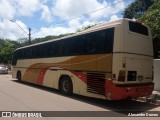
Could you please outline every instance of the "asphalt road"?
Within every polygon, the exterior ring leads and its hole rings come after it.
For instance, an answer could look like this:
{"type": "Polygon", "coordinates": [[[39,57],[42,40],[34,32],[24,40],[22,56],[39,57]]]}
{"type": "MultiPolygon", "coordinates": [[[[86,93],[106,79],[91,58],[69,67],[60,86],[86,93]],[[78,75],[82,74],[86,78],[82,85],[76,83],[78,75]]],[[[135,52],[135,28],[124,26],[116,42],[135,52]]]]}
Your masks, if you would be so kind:
{"type": "MultiPolygon", "coordinates": [[[[109,114],[118,115],[117,119],[124,119],[123,117],[121,118],[120,116],[127,116],[126,110],[127,111],[160,111],[160,106],[152,104],[150,104],[138,101],[130,101],[132,102],[128,103],[125,101],[108,101],[90,98],[77,95],[74,95],[70,97],[64,96],[56,90],[39,86],[22,82],[19,82],[11,77],[11,75],[0,75],[0,111],[82,111],[82,116],[87,114],[85,113],[88,113],[83,111],[103,111],[101,112],[108,111],[112,111],[107,113],[110,117],[111,115],[109,114]]],[[[83,117],[76,118],[76,120],[81,119],[82,119],[89,120],[87,119],[98,120],[102,119],[106,120],[106,118],[102,115],[100,118],[96,117],[83,117]]],[[[52,120],[53,118],[49,117],[38,118],[40,119],[45,120],[52,120]]],[[[68,120],[75,119],[76,115],[75,117],[71,116],[73,117],[65,117],[65,120],[68,120]]],[[[61,117],[54,117],[55,120],[64,119],[64,117],[60,118],[61,117]]],[[[93,116],[95,116],[96,113],[93,112],[93,116]]],[[[7,119],[9,118],[3,118],[3,120],[7,119]]],[[[71,113],[66,113],[69,114],[73,114],[71,113]]],[[[148,120],[150,119],[149,117],[148,120]]]]}

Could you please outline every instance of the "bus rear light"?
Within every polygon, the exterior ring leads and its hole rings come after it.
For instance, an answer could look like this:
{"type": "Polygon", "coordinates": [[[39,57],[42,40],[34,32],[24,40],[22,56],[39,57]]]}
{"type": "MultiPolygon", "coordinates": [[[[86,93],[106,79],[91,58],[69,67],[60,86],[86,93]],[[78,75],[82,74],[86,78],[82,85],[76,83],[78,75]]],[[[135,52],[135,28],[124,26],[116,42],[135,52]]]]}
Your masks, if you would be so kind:
{"type": "Polygon", "coordinates": [[[119,71],[118,81],[124,82],[125,80],[125,70],[120,70],[122,71],[119,71]]]}

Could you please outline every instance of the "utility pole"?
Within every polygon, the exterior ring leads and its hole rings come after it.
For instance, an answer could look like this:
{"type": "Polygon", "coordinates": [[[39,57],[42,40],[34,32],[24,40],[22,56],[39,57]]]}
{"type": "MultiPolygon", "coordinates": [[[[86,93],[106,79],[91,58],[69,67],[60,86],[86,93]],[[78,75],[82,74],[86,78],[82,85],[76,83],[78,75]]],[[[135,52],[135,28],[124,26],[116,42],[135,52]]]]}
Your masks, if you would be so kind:
{"type": "Polygon", "coordinates": [[[29,28],[29,35],[28,33],[29,37],[29,42],[28,40],[29,43],[27,44],[31,45],[31,28],[29,28]]]}
{"type": "Polygon", "coordinates": [[[9,21],[16,23],[21,30],[29,36],[28,45],[31,45],[31,28],[27,28],[29,29],[29,33],[26,32],[16,21],[12,20],[9,21]]]}

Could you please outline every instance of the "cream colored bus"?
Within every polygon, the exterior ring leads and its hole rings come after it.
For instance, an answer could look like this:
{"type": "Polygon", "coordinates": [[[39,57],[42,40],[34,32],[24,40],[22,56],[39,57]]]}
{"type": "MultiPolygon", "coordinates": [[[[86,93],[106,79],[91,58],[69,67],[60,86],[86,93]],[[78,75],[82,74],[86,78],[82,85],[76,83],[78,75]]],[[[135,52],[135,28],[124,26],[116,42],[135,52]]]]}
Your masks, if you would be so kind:
{"type": "Polygon", "coordinates": [[[69,36],[58,39],[19,48],[13,53],[13,61],[12,59],[13,71],[12,69],[13,78],[17,78],[19,80],[44,86],[49,87],[60,90],[63,94],[67,95],[71,95],[73,93],[85,96],[98,98],[112,100],[117,100],[129,98],[137,98],[143,96],[147,96],[151,94],[153,90],[153,56],[152,39],[150,29],[146,26],[141,23],[132,20],[126,19],[122,19],[112,22],[104,23],[74,35],[69,36]]]}

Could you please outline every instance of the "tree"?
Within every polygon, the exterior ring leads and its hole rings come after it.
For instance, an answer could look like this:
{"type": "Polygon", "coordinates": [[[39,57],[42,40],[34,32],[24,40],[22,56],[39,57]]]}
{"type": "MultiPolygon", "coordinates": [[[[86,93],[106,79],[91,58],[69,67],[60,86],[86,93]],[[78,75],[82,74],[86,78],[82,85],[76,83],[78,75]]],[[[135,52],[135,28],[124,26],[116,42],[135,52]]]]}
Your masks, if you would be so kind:
{"type": "Polygon", "coordinates": [[[158,56],[158,51],[160,51],[160,0],[154,0],[154,4],[146,11],[144,15],[142,15],[139,19],[145,24],[151,28],[153,38],[154,50],[154,55],[156,59],[158,56]]]}
{"type": "Polygon", "coordinates": [[[12,58],[12,54],[14,50],[18,47],[19,47],[19,43],[15,41],[6,40],[0,39],[0,63],[5,63],[10,62],[12,58]]]}
{"type": "Polygon", "coordinates": [[[130,18],[130,19],[134,18],[138,18],[146,12],[144,11],[147,11],[149,7],[153,4],[153,1],[151,0],[136,0],[136,1],[132,3],[126,8],[125,9],[123,13],[123,17],[126,18],[130,18]]]}

